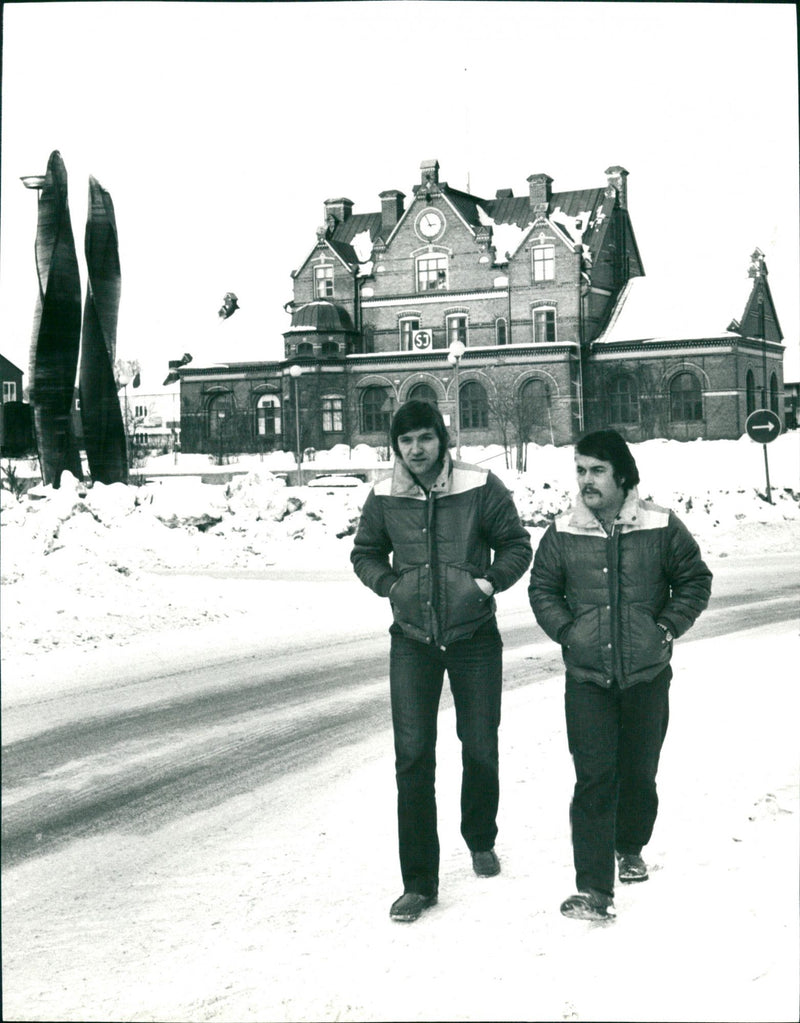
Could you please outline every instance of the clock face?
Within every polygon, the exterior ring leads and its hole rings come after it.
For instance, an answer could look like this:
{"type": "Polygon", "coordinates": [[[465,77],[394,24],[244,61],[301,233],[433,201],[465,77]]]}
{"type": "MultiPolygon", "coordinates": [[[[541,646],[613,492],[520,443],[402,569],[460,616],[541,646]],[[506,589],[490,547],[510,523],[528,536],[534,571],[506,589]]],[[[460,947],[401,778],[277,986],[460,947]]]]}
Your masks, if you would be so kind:
{"type": "Polygon", "coordinates": [[[427,238],[432,238],[439,234],[443,225],[442,217],[436,211],[428,210],[423,213],[418,222],[418,230],[420,234],[427,238]]]}

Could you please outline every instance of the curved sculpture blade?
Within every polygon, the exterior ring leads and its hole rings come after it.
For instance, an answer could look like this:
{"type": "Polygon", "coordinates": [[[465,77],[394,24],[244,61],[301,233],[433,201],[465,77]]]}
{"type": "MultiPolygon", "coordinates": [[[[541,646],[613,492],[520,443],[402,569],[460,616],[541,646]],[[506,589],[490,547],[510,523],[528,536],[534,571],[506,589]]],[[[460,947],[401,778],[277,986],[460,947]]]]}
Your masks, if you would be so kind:
{"type": "Polygon", "coordinates": [[[84,311],[80,367],[81,414],[88,464],[93,480],[107,484],[128,481],[128,463],[126,435],[114,374],[117,322],[121,288],[121,276],[114,206],[109,194],[93,176],[89,178],[89,201],[85,238],[88,279],[84,311]]]}
{"type": "Polygon", "coordinates": [[[36,264],[39,287],[35,311],[30,364],[31,400],[43,482],[58,488],[62,472],[67,468],[77,479],[82,477],[80,457],[72,425],[72,409],[79,354],[81,315],[80,279],[67,198],[67,174],[60,152],[53,151],[49,159],[44,183],[39,195],[36,246],[36,264]]]}

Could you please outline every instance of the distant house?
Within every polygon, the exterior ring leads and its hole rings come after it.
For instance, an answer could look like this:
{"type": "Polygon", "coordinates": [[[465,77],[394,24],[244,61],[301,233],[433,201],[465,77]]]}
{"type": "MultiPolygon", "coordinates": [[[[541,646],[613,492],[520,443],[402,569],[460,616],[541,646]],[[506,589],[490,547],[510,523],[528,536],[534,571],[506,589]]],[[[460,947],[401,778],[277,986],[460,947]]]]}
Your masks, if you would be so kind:
{"type": "Polygon", "coordinates": [[[23,371],[8,359],[0,354],[0,378],[2,382],[2,405],[0,405],[0,453],[10,457],[17,457],[31,452],[34,448],[32,415],[30,406],[23,401],[23,371]]]}
{"type": "Polygon", "coordinates": [[[716,310],[712,322],[671,328],[664,306],[645,302],[648,284],[628,208],[628,170],[609,166],[604,185],[558,192],[547,173],[530,174],[524,196],[502,187],[490,200],[453,188],[440,178],[438,160],[425,160],[408,204],[404,192],[391,188],[380,193],[380,210],[360,214],[348,198],[326,199],[316,241],[292,276],[291,324],[284,335],[284,360],[180,367],[183,451],[329,448],[339,443],[385,446],[390,415],[407,398],[435,401],[466,445],[524,441],[567,444],[586,430],[612,425],[634,441],[656,436],[684,439],[741,436],[748,411],[754,406],[783,407],[783,346],[762,252],[752,254],[747,292],[735,308],[716,310]]]}
{"type": "Polygon", "coordinates": [[[23,401],[23,371],[4,356],[0,355],[0,377],[2,380],[2,400],[3,404],[10,402],[23,401]]]}
{"type": "Polygon", "coordinates": [[[173,452],[180,444],[180,395],[177,380],[174,385],[156,390],[148,389],[146,393],[128,386],[120,392],[120,403],[129,438],[132,444],[141,451],[156,453],[173,452]]]}

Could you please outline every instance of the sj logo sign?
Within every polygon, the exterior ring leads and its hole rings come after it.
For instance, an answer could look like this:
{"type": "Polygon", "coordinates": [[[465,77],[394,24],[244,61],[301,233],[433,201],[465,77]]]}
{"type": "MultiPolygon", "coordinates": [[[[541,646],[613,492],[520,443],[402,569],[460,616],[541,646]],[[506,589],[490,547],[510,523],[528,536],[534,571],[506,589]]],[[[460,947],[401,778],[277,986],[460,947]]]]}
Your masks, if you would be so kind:
{"type": "Polygon", "coordinates": [[[428,330],[416,330],[413,335],[413,347],[417,350],[426,350],[432,348],[432,333],[428,330]]]}

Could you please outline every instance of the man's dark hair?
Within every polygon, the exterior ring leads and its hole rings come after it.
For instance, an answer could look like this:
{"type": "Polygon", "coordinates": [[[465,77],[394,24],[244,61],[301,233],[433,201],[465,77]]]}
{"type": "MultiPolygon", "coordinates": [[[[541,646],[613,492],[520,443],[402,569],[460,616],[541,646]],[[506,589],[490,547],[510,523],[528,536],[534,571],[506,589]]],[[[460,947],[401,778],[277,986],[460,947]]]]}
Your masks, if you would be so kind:
{"type": "Polygon", "coordinates": [[[443,456],[449,445],[449,435],[443,418],[437,406],[427,401],[419,400],[409,400],[397,410],[392,421],[390,434],[392,449],[399,456],[398,437],[413,430],[430,428],[435,432],[440,442],[439,458],[443,456]]]}
{"type": "Polygon", "coordinates": [[[615,480],[623,489],[626,494],[639,483],[640,477],[634,458],[624,438],[615,430],[608,429],[592,432],[580,439],[576,445],[576,453],[611,463],[615,480]]]}

